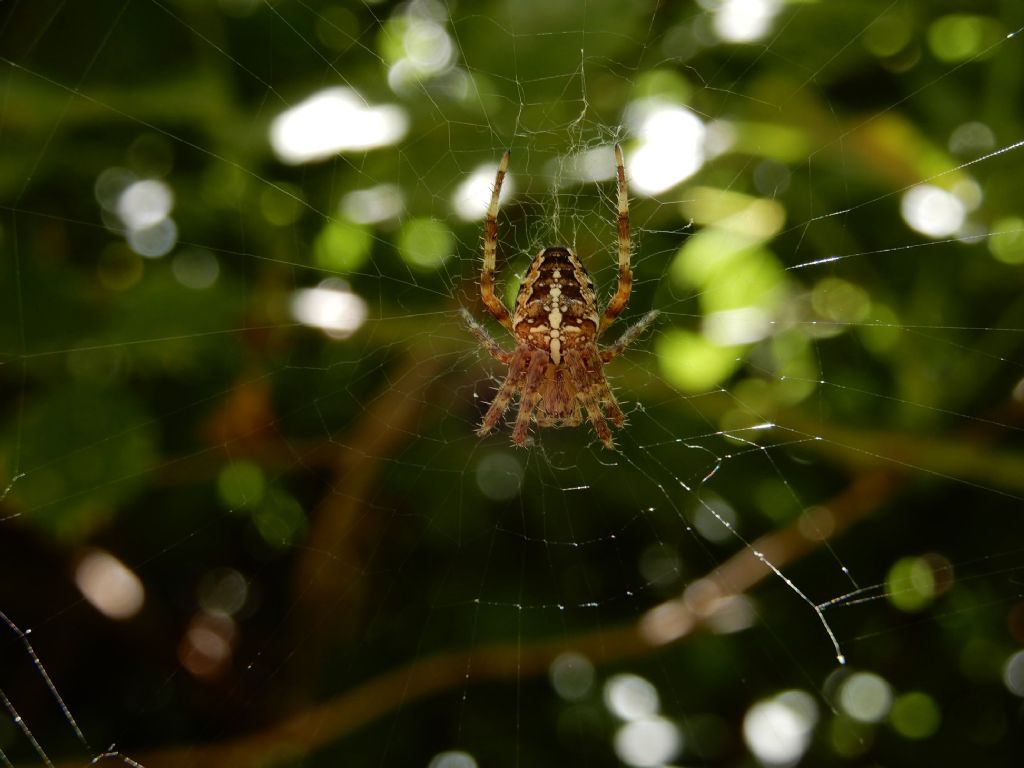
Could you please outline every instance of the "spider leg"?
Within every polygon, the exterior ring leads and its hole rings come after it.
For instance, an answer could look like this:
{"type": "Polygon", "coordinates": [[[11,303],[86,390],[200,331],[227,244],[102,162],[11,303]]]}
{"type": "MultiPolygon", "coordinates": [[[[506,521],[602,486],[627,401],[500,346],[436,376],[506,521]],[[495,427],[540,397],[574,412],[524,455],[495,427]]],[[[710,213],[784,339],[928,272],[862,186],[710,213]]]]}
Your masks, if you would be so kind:
{"type": "Polygon", "coordinates": [[[501,418],[509,406],[511,399],[523,377],[524,371],[525,353],[517,351],[511,355],[508,374],[506,378],[496,393],[476,433],[479,437],[489,433],[501,418]]]}
{"type": "MultiPolygon", "coordinates": [[[[586,411],[595,432],[606,448],[614,450],[614,444],[611,433],[600,407],[600,394],[594,378],[601,377],[601,371],[599,363],[593,371],[588,370],[587,363],[579,353],[571,349],[565,356],[570,371],[578,390],[577,396],[586,411]]],[[[615,419],[614,413],[618,413],[619,419],[616,425],[621,425],[622,412],[615,403],[615,411],[609,414],[615,419]]]]}
{"type": "Polygon", "coordinates": [[[484,327],[477,323],[469,312],[463,307],[459,307],[463,318],[470,330],[493,358],[506,365],[510,363],[513,357],[512,353],[505,352],[491,336],[484,327]]]}
{"type": "Polygon", "coordinates": [[[630,226],[628,208],[628,195],[622,150],[617,143],[614,148],[616,162],[617,190],[618,283],[616,292],[608,303],[598,329],[597,336],[599,338],[626,307],[631,291],[633,277],[630,262],[630,226]]]}
{"type": "Polygon", "coordinates": [[[483,255],[483,266],[480,281],[481,298],[486,308],[505,328],[512,330],[511,316],[501,300],[495,293],[495,279],[497,236],[497,214],[500,191],[506,172],[511,152],[506,151],[499,164],[489,206],[485,217],[483,255]]]}
{"type": "Polygon", "coordinates": [[[514,444],[521,447],[525,445],[530,420],[541,397],[540,389],[546,373],[549,359],[549,353],[538,349],[533,351],[530,358],[520,396],[519,409],[512,435],[512,440],[514,444]]]}
{"type": "Polygon", "coordinates": [[[625,417],[609,384],[604,374],[600,353],[596,347],[583,348],[581,356],[590,382],[589,396],[593,398],[604,411],[615,426],[622,427],[625,417]]]}
{"type": "Polygon", "coordinates": [[[658,310],[651,310],[641,317],[641,319],[628,328],[616,343],[605,348],[600,351],[601,360],[605,363],[610,361],[620,354],[657,318],[660,313],[658,310]]]}

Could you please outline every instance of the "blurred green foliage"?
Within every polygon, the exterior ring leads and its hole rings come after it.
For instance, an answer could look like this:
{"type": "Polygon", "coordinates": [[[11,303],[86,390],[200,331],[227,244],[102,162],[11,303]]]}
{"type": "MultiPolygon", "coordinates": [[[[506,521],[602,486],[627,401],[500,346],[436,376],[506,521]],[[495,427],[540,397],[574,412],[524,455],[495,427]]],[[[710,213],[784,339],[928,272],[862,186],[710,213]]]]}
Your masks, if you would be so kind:
{"type": "MultiPolygon", "coordinates": [[[[350,718],[276,765],[426,765],[444,750],[463,749],[481,765],[616,765],[616,721],[600,695],[608,676],[624,669],[652,680],[685,741],[680,764],[753,765],[742,728],[751,706],[795,687],[813,692],[820,713],[803,763],[1015,765],[1023,748],[1022,703],[1003,679],[1006,660],[1024,644],[1021,395],[1024,313],[1020,142],[1024,137],[1019,9],[1012,2],[781,2],[767,33],[748,44],[721,40],[718,3],[378,2],[100,0],[7,4],[0,39],[0,610],[24,629],[92,745],[113,743],[150,765],[197,764],[203,750],[273,726],[317,703],[357,692],[350,718]],[[663,312],[654,330],[608,368],[628,418],[614,455],[601,450],[590,427],[539,430],[530,450],[512,450],[505,427],[481,441],[473,431],[505,372],[480,350],[456,313],[464,305],[510,348],[477,300],[481,224],[455,214],[462,184],[512,146],[511,194],[499,216],[499,293],[510,301],[529,258],[547,243],[572,243],[606,298],[615,284],[612,166],[579,172],[580,157],[621,140],[630,159],[643,147],[640,105],[687,109],[707,132],[696,174],[659,192],[632,191],[634,292],[618,333],[653,306],[663,312]],[[783,570],[813,605],[841,598],[824,612],[854,670],[870,670],[892,687],[892,707],[878,721],[858,721],[836,703],[844,679],[813,608],[777,577],[757,582],[747,631],[701,631],[632,658],[614,651],[618,633],[766,535],[796,529],[809,544],[783,570]],[[401,107],[409,130],[392,145],[291,166],[274,155],[269,136],[275,117],[326,87],[351,87],[368,104],[401,107]],[[138,617],[115,623],[81,598],[75,567],[93,547],[111,551],[142,579],[148,600],[138,617]],[[126,237],[118,179],[159,180],[173,193],[174,248],[150,259],[126,237]],[[355,332],[322,333],[297,319],[296,295],[324,281],[363,300],[368,318],[355,332]],[[577,700],[561,699],[545,676],[546,643],[591,651],[597,682],[577,700]],[[905,192],[926,183],[960,206],[964,226],[935,236],[910,227],[905,192]],[[217,616],[204,607],[212,576],[225,570],[245,577],[245,606],[217,616]],[[400,671],[438,655],[446,664],[419,689],[400,671]],[[857,483],[882,475],[891,483],[883,497],[855,508],[857,483]],[[520,666],[489,666],[473,655],[489,649],[520,666]],[[705,536],[724,519],[735,520],[736,535],[705,536]],[[835,521],[851,526],[823,546],[835,521]],[[184,763],[165,750],[194,746],[184,763]]],[[[0,686],[53,760],[95,757],[74,739],[16,634],[5,636],[0,686]]],[[[0,719],[0,750],[17,766],[41,761],[24,736],[0,719]]]]}

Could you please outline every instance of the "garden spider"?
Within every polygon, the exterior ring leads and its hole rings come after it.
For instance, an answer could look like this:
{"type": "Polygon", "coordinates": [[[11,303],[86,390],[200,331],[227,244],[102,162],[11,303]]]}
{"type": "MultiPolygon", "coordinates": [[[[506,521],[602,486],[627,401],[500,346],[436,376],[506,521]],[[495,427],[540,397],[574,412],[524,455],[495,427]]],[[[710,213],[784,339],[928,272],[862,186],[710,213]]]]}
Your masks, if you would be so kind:
{"type": "Polygon", "coordinates": [[[626,181],[621,147],[614,145],[617,174],[618,287],[603,313],[599,313],[592,279],[574,252],[566,246],[545,247],[532,261],[519,289],[514,310],[511,314],[494,292],[498,198],[511,154],[506,150],[500,163],[485,219],[482,272],[480,279],[481,298],[487,310],[515,337],[515,350],[506,353],[465,308],[461,309],[468,326],[492,357],[508,366],[508,374],[490,405],[476,434],[483,436],[490,432],[501,418],[515,393],[519,395],[519,406],[511,441],[519,447],[525,446],[531,418],[540,426],[579,426],[584,408],[595,432],[607,449],[615,449],[606,417],[617,427],[622,427],[625,417],[604,375],[603,366],[621,353],[659,314],[650,310],[613,345],[599,348],[597,340],[625,308],[631,292],[630,235],[626,181]]]}

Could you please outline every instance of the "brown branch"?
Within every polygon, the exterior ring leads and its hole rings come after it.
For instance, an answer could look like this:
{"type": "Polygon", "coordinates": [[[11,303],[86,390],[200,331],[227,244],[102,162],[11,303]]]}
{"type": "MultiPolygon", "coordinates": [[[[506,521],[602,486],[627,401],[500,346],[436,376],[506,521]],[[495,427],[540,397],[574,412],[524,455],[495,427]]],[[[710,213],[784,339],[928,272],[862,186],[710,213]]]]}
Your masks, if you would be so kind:
{"type": "Polygon", "coordinates": [[[486,681],[514,680],[544,674],[558,654],[571,650],[584,654],[596,664],[603,665],[652,652],[667,643],[677,641],[715,619],[717,611],[731,598],[750,590],[773,572],[753,553],[762,552],[776,568],[784,568],[872,512],[892,494],[900,481],[897,475],[877,471],[860,477],[826,505],[809,510],[801,519],[786,528],[761,537],[686,589],[685,595],[655,606],[637,621],[605,629],[540,641],[487,645],[471,650],[450,651],[419,659],[377,677],[327,701],[296,714],[256,734],[216,744],[166,749],[136,758],[148,768],[168,768],[187,765],[193,768],[268,766],[280,760],[299,757],[328,744],[399,707],[439,692],[486,681]]]}
{"type": "Polygon", "coordinates": [[[338,644],[339,637],[354,635],[361,622],[365,580],[363,576],[368,563],[365,543],[379,535],[376,530],[387,523],[389,516],[367,514],[379,485],[378,479],[386,459],[393,457],[420,433],[418,422],[427,403],[429,387],[436,381],[439,365],[437,356],[422,347],[412,349],[396,368],[388,372],[379,395],[368,404],[356,426],[334,443],[334,458],[331,486],[312,515],[311,529],[292,578],[296,635],[304,640],[303,666],[308,673],[320,668],[323,654],[338,644]]]}

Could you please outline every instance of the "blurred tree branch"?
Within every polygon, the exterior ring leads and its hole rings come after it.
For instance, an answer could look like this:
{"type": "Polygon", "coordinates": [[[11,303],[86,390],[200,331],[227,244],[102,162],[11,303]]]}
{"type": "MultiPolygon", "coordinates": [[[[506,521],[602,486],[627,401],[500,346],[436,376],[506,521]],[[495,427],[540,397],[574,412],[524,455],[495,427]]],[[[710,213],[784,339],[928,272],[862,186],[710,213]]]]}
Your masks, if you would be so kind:
{"type": "MultiPolygon", "coordinates": [[[[718,609],[727,605],[729,599],[749,591],[773,572],[754,552],[761,552],[777,569],[786,567],[867,516],[885,502],[901,483],[897,474],[873,470],[856,478],[843,492],[825,504],[829,526],[807,525],[803,519],[753,542],[687,588],[686,594],[652,607],[639,620],[598,630],[537,641],[485,645],[475,648],[445,652],[422,658],[383,674],[318,705],[312,706],[255,734],[211,745],[179,747],[133,756],[147,768],[168,768],[186,765],[197,768],[267,766],[310,753],[411,702],[472,683],[520,679],[544,674],[557,656],[568,651],[582,653],[599,666],[654,652],[669,642],[678,641],[715,620],[718,609]]],[[[415,374],[409,383],[420,380],[415,374]]]]}

